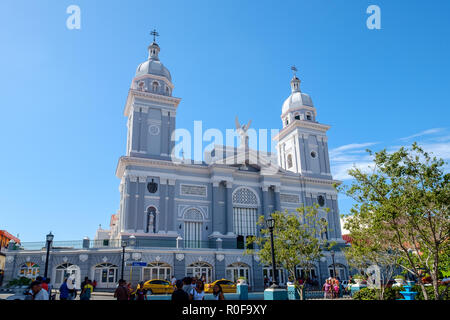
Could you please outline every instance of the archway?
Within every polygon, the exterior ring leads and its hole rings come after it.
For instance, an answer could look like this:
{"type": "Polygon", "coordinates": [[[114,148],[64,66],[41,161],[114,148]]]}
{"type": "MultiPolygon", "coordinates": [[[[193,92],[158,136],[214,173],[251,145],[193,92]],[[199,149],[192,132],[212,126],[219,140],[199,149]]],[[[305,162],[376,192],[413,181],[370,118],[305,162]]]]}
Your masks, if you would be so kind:
{"type": "Polygon", "coordinates": [[[108,263],[102,263],[95,266],[94,267],[93,274],[93,278],[97,283],[97,287],[100,288],[115,288],[118,281],[118,266],[108,263]]]}
{"type": "Polygon", "coordinates": [[[79,289],[81,283],[80,268],[76,265],[69,263],[64,263],[60,265],[58,265],[55,269],[54,285],[57,289],[62,284],[65,278],[67,278],[71,277],[75,280],[74,284],[75,288],[79,289]]]}
{"type": "Polygon", "coordinates": [[[33,262],[27,262],[23,264],[22,264],[19,270],[19,277],[25,277],[33,280],[40,275],[40,266],[37,264],[33,262]]]}
{"type": "Polygon", "coordinates": [[[196,277],[200,279],[204,276],[206,280],[206,284],[212,281],[212,269],[213,269],[211,265],[205,262],[199,262],[189,265],[186,269],[186,275],[189,277],[196,277]]]}
{"type": "Polygon", "coordinates": [[[250,283],[250,268],[247,264],[239,262],[237,262],[230,264],[226,269],[226,278],[231,281],[236,282],[239,278],[243,277],[246,278],[247,282],[250,283]]]}
{"type": "Polygon", "coordinates": [[[142,269],[142,280],[145,281],[156,279],[165,280],[170,281],[172,273],[172,268],[169,264],[165,263],[157,262],[152,262],[154,263],[149,263],[147,266],[142,269]]]}

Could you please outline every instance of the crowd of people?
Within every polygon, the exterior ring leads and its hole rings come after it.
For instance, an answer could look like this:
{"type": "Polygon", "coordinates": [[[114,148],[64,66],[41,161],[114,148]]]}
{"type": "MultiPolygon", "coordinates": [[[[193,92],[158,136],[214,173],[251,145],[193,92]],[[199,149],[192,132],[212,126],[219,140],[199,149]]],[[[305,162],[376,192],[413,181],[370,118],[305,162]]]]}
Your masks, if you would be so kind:
{"type": "Polygon", "coordinates": [[[339,277],[333,278],[335,277],[329,277],[325,282],[322,288],[324,292],[324,299],[334,299],[342,297],[344,293],[344,288],[341,283],[339,277]]]}
{"type": "MultiPolygon", "coordinates": [[[[181,280],[178,280],[172,276],[171,283],[174,288],[171,298],[172,301],[196,301],[205,299],[204,279],[199,279],[196,277],[186,277],[181,280]]],[[[124,279],[119,280],[119,284],[114,293],[114,297],[118,300],[148,300],[147,291],[144,286],[144,282],[140,282],[135,289],[128,283],[124,279]]],[[[222,288],[218,283],[213,288],[213,298],[216,300],[223,300],[225,299],[222,288]]]]}

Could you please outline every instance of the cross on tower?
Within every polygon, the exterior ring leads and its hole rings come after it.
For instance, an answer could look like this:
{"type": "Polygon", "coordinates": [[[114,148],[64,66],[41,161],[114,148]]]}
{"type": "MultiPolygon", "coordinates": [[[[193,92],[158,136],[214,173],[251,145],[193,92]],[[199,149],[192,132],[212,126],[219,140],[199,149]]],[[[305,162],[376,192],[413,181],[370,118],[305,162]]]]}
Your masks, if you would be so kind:
{"type": "Polygon", "coordinates": [[[160,36],[159,35],[159,33],[155,30],[157,29],[152,29],[154,30],[150,32],[150,35],[154,36],[153,37],[153,42],[157,41],[156,40],[156,37],[160,36]]]}

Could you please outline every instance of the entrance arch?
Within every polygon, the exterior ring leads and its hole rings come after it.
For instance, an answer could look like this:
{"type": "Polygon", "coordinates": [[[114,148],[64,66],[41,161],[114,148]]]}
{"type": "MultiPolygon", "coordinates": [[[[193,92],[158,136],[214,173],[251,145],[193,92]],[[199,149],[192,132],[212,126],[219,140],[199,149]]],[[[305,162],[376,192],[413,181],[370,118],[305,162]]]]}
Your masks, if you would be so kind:
{"type": "Polygon", "coordinates": [[[108,263],[102,263],[97,265],[93,269],[93,278],[97,283],[97,288],[115,288],[118,281],[118,266],[108,263]]]}
{"type": "Polygon", "coordinates": [[[158,279],[170,281],[172,273],[172,268],[169,264],[160,262],[154,262],[152,263],[148,263],[148,265],[142,269],[142,280],[145,281],[156,279],[158,279]]]}
{"type": "Polygon", "coordinates": [[[64,279],[70,277],[71,275],[73,279],[74,277],[75,283],[74,282],[75,288],[80,289],[81,279],[79,266],[69,263],[64,263],[60,265],[58,265],[55,269],[54,286],[58,288],[63,283],[64,279]]]}
{"type": "Polygon", "coordinates": [[[230,265],[226,268],[226,278],[231,281],[236,282],[237,282],[238,279],[242,277],[246,278],[247,283],[250,283],[250,266],[244,263],[239,262],[235,262],[230,265]]]}
{"type": "Polygon", "coordinates": [[[197,262],[190,265],[186,268],[186,275],[189,277],[196,277],[200,279],[204,276],[206,279],[206,283],[208,283],[212,281],[212,269],[213,269],[211,265],[205,262],[197,262]]]}

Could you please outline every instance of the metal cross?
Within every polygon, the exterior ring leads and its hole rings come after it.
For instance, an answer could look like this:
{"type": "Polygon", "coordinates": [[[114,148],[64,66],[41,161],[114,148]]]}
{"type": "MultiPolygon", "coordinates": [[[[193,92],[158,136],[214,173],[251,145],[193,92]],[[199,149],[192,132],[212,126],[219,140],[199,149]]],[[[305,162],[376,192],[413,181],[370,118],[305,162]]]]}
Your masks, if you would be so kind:
{"type": "Polygon", "coordinates": [[[298,70],[295,66],[294,64],[292,67],[291,65],[291,69],[293,72],[294,78],[296,75],[296,73],[298,70]]]}
{"type": "Polygon", "coordinates": [[[153,42],[157,41],[156,40],[156,37],[160,36],[159,35],[159,33],[155,30],[157,29],[152,29],[154,30],[150,32],[150,35],[154,36],[153,37],[153,42]]]}

